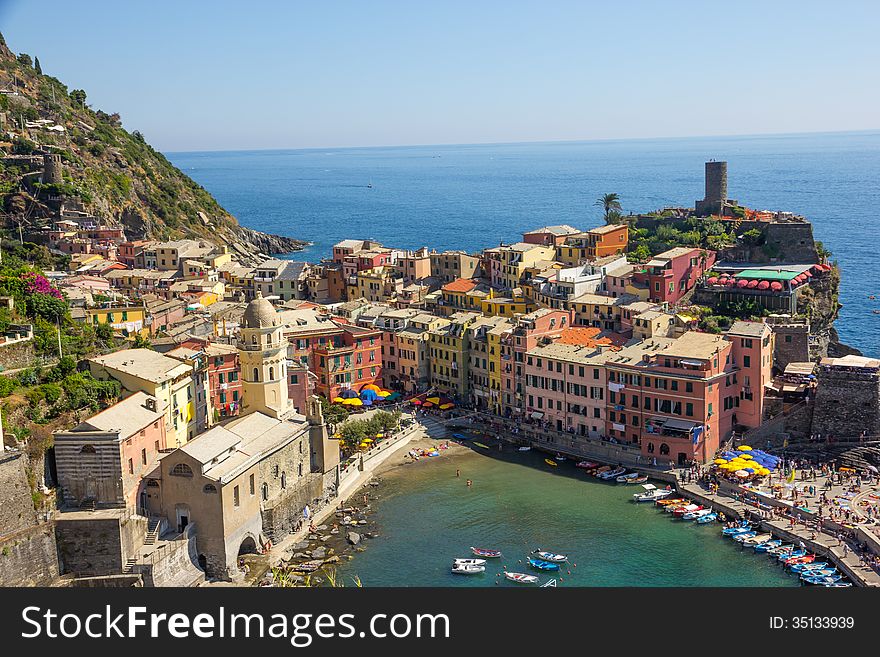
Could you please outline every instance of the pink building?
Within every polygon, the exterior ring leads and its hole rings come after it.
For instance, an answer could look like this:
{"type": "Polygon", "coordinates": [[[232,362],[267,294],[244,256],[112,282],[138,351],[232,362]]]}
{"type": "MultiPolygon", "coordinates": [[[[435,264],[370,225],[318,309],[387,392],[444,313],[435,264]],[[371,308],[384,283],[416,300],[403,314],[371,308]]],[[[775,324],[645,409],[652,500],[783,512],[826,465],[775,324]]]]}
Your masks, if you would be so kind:
{"type": "Polygon", "coordinates": [[[637,266],[631,278],[635,284],[647,287],[649,301],[674,304],[692,288],[705,271],[711,268],[715,261],[715,251],[708,251],[700,248],[676,247],[655,256],[645,265],[637,266]]]}

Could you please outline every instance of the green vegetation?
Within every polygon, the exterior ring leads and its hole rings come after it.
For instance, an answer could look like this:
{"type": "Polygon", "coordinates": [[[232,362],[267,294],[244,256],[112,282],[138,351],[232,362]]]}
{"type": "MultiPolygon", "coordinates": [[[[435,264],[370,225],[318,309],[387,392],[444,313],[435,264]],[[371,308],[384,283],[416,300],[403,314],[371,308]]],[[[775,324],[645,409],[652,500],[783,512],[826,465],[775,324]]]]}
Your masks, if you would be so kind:
{"type": "Polygon", "coordinates": [[[607,193],[598,198],[594,204],[603,209],[603,217],[606,225],[608,225],[620,223],[622,216],[622,207],[619,199],[619,195],[615,193],[607,193]]]}
{"type": "Polygon", "coordinates": [[[350,453],[356,451],[361,442],[366,438],[375,438],[376,434],[387,432],[399,425],[401,415],[400,411],[388,412],[379,410],[368,419],[350,419],[337,428],[337,433],[342,439],[344,453],[350,453]]]}

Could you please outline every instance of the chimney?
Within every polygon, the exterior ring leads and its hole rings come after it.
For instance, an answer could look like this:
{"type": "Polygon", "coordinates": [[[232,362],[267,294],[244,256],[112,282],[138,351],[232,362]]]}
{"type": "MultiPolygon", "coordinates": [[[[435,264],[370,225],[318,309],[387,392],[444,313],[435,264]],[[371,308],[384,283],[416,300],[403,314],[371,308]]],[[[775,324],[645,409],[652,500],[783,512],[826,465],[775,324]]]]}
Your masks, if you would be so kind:
{"type": "Polygon", "coordinates": [[[153,412],[157,412],[157,402],[156,398],[152,397],[148,397],[145,402],[144,407],[153,412]]]}

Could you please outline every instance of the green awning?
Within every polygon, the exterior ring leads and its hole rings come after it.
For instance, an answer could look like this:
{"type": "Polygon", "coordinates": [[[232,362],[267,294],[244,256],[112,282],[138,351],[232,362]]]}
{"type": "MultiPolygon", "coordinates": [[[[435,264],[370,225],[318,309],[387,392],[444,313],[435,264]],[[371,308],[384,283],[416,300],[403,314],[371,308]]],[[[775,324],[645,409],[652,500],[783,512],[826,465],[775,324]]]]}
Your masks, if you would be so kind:
{"type": "Polygon", "coordinates": [[[776,270],[752,269],[748,269],[736,274],[735,277],[738,278],[753,280],[784,281],[789,281],[798,276],[802,272],[796,272],[776,270]]]}

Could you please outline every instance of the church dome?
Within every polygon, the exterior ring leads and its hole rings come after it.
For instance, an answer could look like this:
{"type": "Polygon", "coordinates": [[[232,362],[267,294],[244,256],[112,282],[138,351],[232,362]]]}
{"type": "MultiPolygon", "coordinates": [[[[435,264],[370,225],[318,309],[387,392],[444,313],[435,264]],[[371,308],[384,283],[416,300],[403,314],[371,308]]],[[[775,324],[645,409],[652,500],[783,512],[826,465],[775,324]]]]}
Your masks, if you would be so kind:
{"type": "Polygon", "coordinates": [[[258,329],[278,326],[279,320],[278,315],[270,301],[262,297],[262,293],[258,292],[256,298],[249,303],[246,308],[243,315],[242,324],[242,328],[256,328],[258,329]]]}

